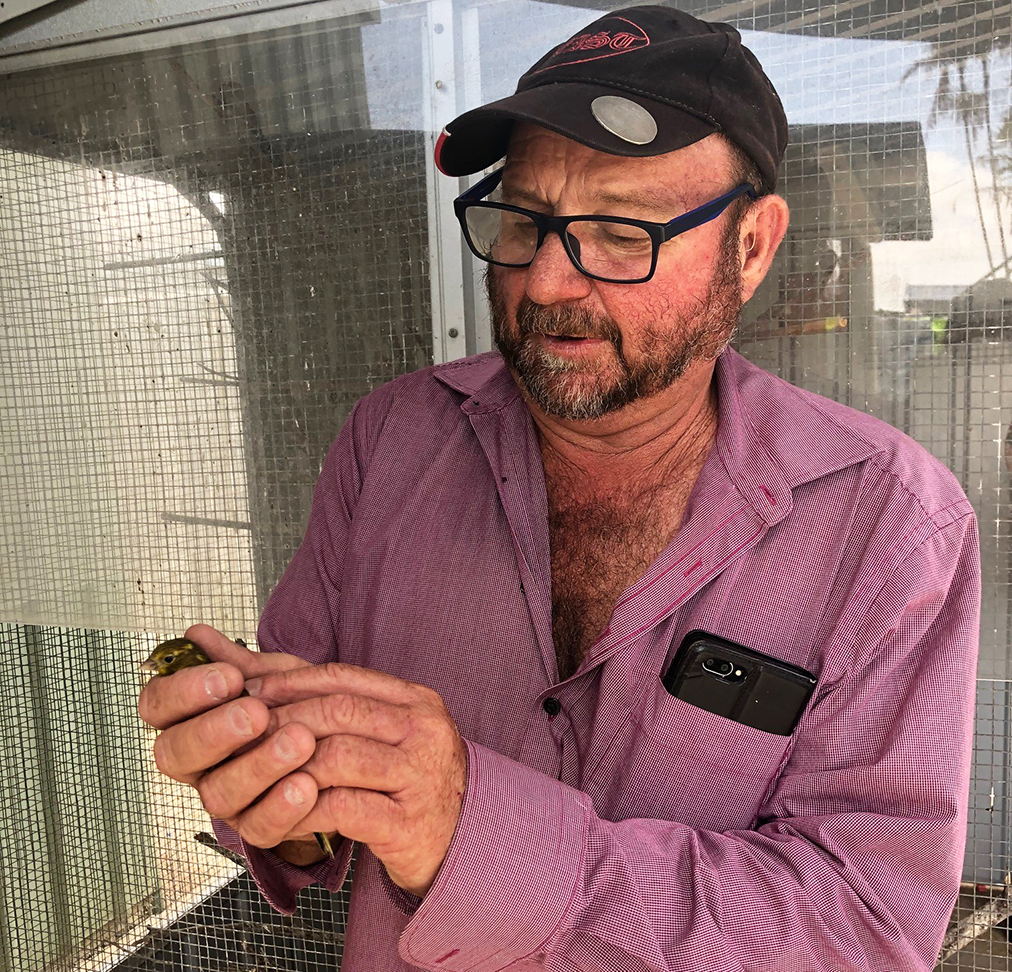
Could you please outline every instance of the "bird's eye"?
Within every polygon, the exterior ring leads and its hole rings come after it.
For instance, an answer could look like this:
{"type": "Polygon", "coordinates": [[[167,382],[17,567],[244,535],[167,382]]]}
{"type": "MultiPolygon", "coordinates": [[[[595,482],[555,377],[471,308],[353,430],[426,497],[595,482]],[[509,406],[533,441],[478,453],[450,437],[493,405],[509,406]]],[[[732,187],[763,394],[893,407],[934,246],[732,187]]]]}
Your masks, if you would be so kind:
{"type": "Polygon", "coordinates": [[[165,656],[164,657],[164,663],[167,665],[171,665],[174,661],[176,655],[170,654],[165,656]]]}

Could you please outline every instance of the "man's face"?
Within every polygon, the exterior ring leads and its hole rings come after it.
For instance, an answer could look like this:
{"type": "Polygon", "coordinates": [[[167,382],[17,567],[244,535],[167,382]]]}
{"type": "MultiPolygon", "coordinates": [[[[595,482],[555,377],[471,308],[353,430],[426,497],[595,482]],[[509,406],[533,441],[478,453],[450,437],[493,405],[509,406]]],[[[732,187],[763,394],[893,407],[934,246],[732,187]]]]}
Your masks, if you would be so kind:
{"type": "MultiPolygon", "coordinates": [[[[661,246],[655,275],[645,284],[613,284],[590,280],[573,267],[557,235],[550,234],[528,269],[490,267],[487,278],[494,338],[502,355],[532,400],[548,415],[569,420],[596,419],[669,388],[694,362],[713,362],[731,339],[738,322],[742,299],[737,229],[725,215],[661,246]]],[[[535,126],[518,124],[511,141],[502,185],[503,201],[555,215],[616,215],[665,222],[733,188],[730,150],[718,139],[710,138],[677,152],[651,158],[621,158],[601,153],[535,126]]]]}

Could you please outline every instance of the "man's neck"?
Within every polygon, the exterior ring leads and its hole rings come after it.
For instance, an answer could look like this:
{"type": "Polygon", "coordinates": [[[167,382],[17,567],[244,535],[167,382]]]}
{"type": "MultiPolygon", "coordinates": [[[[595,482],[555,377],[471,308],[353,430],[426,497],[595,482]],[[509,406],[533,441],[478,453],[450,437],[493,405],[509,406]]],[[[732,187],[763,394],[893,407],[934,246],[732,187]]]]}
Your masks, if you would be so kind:
{"type": "Polygon", "coordinates": [[[550,467],[577,481],[584,481],[604,491],[620,488],[623,482],[648,484],[655,481],[697,473],[715,438],[717,425],[717,404],[713,361],[693,364],[679,380],[659,394],[632,404],[599,419],[586,421],[570,421],[547,415],[528,399],[528,404],[536,425],[547,473],[550,467]]]}

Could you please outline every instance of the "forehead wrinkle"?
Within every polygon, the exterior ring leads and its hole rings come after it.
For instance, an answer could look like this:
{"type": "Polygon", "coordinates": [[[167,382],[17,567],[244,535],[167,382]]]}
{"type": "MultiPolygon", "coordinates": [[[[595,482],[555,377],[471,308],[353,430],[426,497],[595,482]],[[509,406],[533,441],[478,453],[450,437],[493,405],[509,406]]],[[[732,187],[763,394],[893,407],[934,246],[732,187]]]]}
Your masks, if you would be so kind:
{"type": "Polygon", "coordinates": [[[690,159],[682,149],[678,158],[673,155],[632,159],[616,158],[611,164],[599,167],[587,181],[588,196],[597,204],[634,209],[669,219],[716,195],[711,189],[715,184],[712,176],[718,168],[703,159],[690,159]]]}
{"type": "MultiPolygon", "coordinates": [[[[685,210],[687,205],[682,194],[667,188],[655,190],[642,186],[621,190],[608,188],[598,191],[589,190],[590,208],[601,214],[622,215],[622,210],[635,210],[669,218],[685,210]]],[[[525,203],[542,208],[552,208],[552,204],[537,191],[519,184],[515,181],[504,178],[502,185],[502,197],[504,202],[519,204],[525,203]]]]}
{"type": "Polygon", "coordinates": [[[627,157],[608,155],[534,125],[518,123],[511,141],[502,180],[503,201],[529,202],[541,210],[570,213],[635,216],[663,223],[730,188],[713,178],[728,166],[729,150],[713,135],[674,152],[658,156],[627,157]]]}
{"type": "Polygon", "coordinates": [[[519,185],[516,180],[504,175],[500,188],[503,201],[509,203],[524,202],[541,206],[551,206],[540,194],[532,189],[519,185]]]}

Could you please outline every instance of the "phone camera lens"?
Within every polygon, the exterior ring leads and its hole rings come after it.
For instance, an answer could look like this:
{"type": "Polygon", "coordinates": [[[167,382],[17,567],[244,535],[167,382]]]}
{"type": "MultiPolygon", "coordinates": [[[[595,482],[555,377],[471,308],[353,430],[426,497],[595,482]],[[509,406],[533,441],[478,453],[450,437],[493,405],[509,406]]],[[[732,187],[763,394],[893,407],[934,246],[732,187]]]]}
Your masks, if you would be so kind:
{"type": "Polygon", "coordinates": [[[734,667],[733,663],[726,659],[715,657],[709,657],[704,660],[702,667],[706,671],[721,678],[728,678],[734,671],[734,667]]]}

